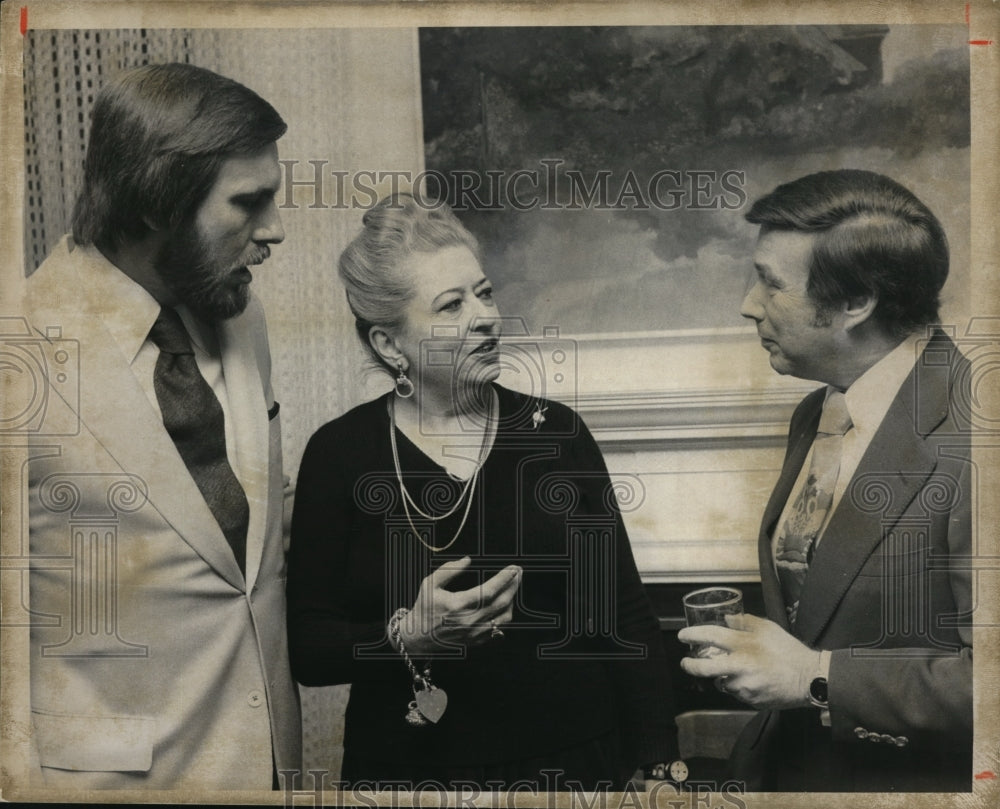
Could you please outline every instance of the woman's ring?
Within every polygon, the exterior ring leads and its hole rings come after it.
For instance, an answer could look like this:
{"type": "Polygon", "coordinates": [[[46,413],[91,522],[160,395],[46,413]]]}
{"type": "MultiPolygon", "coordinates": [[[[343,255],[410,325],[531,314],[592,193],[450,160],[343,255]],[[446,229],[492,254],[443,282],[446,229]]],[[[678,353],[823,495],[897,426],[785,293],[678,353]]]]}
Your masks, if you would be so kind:
{"type": "Polygon", "coordinates": [[[727,686],[728,676],[720,676],[715,678],[715,685],[718,690],[724,693],[728,693],[727,686]]]}
{"type": "Polygon", "coordinates": [[[505,636],[503,631],[499,627],[496,620],[491,620],[490,625],[491,623],[491,640],[494,640],[502,638],[505,636]]]}

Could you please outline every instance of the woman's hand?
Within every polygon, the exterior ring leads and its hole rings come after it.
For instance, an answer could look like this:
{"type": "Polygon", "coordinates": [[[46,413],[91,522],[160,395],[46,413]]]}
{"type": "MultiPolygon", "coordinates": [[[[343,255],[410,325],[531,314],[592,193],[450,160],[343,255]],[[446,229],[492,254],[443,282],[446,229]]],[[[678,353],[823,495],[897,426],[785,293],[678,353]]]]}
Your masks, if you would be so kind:
{"type": "Polygon", "coordinates": [[[400,635],[408,654],[414,657],[425,657],[457,645],[478,645],[490,640],[493,622],[500,625],[512,620],[513,600],[521,580],[522,569],[515,565],[508,566],[480,585],[466,590],[452,591],[444,588],[450,581],[469,567],[471,560],[469,556],[444,564],[423,579],[413,609],[400,621],[400,635]]]}

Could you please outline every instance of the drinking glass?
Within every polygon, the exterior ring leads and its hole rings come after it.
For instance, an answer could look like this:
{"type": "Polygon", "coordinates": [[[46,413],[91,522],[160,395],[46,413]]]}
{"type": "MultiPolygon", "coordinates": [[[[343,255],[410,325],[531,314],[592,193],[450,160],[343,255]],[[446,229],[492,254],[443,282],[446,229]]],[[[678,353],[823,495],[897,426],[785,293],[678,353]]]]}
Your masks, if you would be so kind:
{"type": "MultiPolygon", "coordinates": [[[[688,593],[682,598],[687,626],[709,625],[711,624],[736,628],[733,624],[727,624],[726,615],[743,615],[743,593],[737,588],[722,586],[716,586],[699,589],[688,593]]],[[[725,653],[722,649],[710,644],[690,644],[695,657],[712,657],[725,653]]]]}

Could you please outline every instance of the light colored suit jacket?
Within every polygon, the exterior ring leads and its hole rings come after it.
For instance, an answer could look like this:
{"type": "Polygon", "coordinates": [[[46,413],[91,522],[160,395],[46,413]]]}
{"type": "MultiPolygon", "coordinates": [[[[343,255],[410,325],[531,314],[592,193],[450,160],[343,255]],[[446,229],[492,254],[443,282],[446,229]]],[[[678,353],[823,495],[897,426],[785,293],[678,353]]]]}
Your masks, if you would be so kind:
{"type": "MultiPolygon", "coordinates": [[[[830,729],[821,728],[818,709],[761,713],[747,726],[733,753],[734,776],[750,783],[776,775],[782,788],[807,791],[971,789],[972,689],[971,571],[968,562],[972,552],[971,499],[975,478],[969,458],[969,364],[947,336],[937,331],[896,396],[830,520],[809,567],[792,633],[811,648],[832,650],[829,681],[830,729]]],[[[789,629],[772,555],[772,533],[817,432],[825,391],[821,389],[804,398],[793,415],[784,466],[764,514],[759,539],[759,558],[767,617],[789,629]]]]}
{"type": "Polygon", "coordinates": [[[302,719],[287,657],[280,425],[270,385],[270,361],[263,312],[255,299],[244,314],[219,325],[218,334],[230,412],[240,437],[236,447],[250,509],[245,578],[224,536],[153,407],[87,293],[104,257],[64,240],[29,280],[28,316],[35,329],[60,328],[71,378],[51,386],[46,425],[33,438],[27,477],[30,510],[31,712],[40,772],[47,786],[72,789],[118,788],[271,789],[273,769],[300,768],[302,719]]]}

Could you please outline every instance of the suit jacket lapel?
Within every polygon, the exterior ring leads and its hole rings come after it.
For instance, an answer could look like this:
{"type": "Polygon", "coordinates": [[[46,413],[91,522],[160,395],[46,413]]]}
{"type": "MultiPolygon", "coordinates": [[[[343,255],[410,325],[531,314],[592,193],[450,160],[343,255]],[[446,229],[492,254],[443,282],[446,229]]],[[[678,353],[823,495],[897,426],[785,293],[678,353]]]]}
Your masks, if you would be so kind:
{"type": "Polygon", "coordinates": [[[916,371],[912,371],[903,383],[828,523],[809,568],[798,609],[795,634],[807,644],[815,643],[831,618],[837,606],[865,563],[910,504],[934,470],[937,459],[922,435],[941,421],[947,411],[947,385],[916,385],[916,371]],[[920,430],[917,426],[917,412],[933,415],[920,430]]]}
{"type": "Polygon", "coordinates": [[[249,503],[250,509],[246,554],[246,580],[249,588],[255,580],[260,564],[267,521],[268,497],[268,433],[267,404],[256,356],[253,318],[244,315],[221,323],[217,329],[230,414],[233,420],[233,431],[239,476],[249,503]]]}
{"type": "Polygon", "coordinates": [[[80,416],[82,428],[86,428],[125,472],[140,477],[146,485],[149,503],[201,557],[235,587],[243,590],[244,580],[226,539],[164,427],[161,418],[148,399],[116,341],[107,330],[99,316],[80,306],[79,290],[87,288],[86,267],[66,254],[66,266],[59,266],[57,274],[39,280],[36,291],[41,297],[31,317],[57,319],[65,337],[80,340],[80,416]]]}

